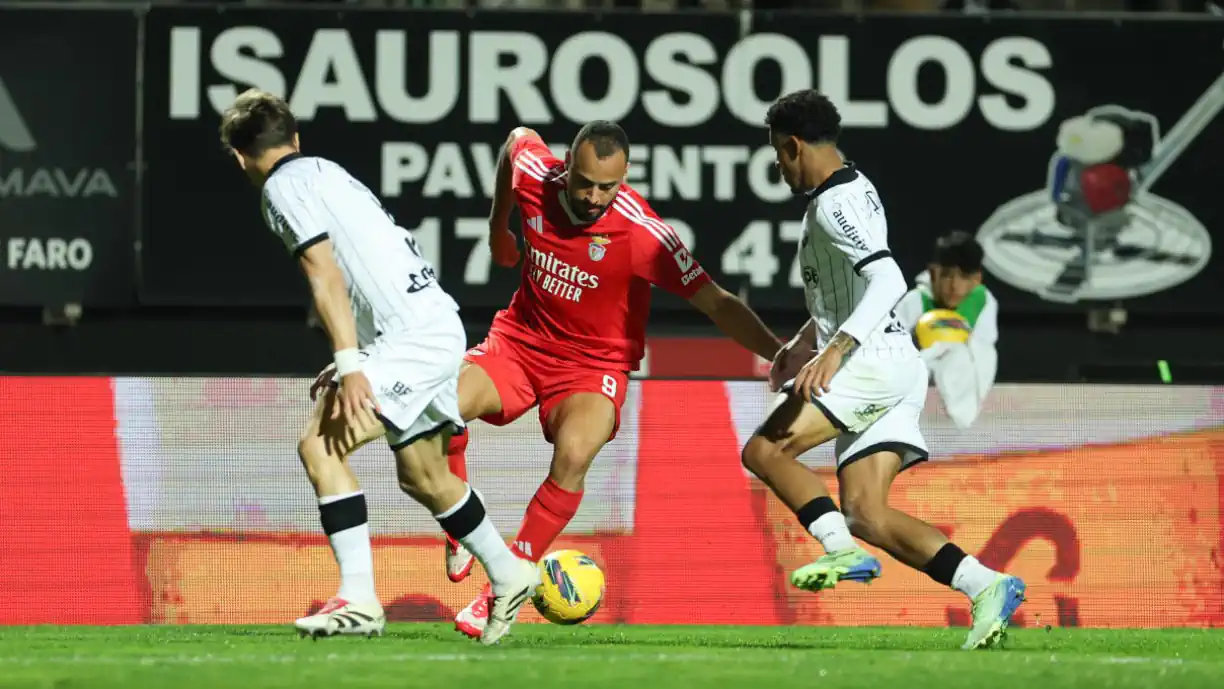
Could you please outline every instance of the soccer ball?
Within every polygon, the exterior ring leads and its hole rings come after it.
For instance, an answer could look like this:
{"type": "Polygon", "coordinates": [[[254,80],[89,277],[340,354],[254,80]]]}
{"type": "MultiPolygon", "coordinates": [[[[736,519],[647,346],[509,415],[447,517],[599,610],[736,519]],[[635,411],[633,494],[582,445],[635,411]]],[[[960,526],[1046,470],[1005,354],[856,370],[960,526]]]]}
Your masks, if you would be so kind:
{"type": "Polygon", "coordinates": [[[915,334],[919,348],[924,350],[939,342],[966,343],[969,339],[971,330],[966,319],[962,315],[955,311],[944,309],[935,309],[922,314],[915,328],[915,334]]]}
{"type": "Polygon", "coordinates": [[[543,618],[555,624],[570,625],[581,623],[595,614],[600,606],[605,590],[605,575],[592,558],[577,550],[560,550],[548,554],[538,562],[542,583],[531,600],[543,618]]]}

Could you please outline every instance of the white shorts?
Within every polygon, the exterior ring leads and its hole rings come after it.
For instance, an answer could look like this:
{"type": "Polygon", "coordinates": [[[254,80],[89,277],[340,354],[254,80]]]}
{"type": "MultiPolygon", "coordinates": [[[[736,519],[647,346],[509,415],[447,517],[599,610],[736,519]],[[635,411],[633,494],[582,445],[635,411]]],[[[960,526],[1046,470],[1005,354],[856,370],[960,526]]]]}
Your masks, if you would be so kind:
{"type": "Polygon", "coordinates": [[[461,362],[466,350],[466,336],[456,315],[454,327],[439,327],[428,332],[418,332],[381,337],[360,350],[363,362],[362,369],[369,380],[380,407],[380,417],[387,429],[387,440],[393,451],[411,444],[420,439],[450,428],[454,432],[464,428],[458,401],[458,379],[461,362]]]}
{"type": "Polygon", "coordinates": [[[871,352],[851,356],[830,382],[830,390],[811,400],[841,433],[835,442],[835,456],[839,470],[850,463],[881,451],[894,451],[901,457],[903,470],[927,459],[929,453],[920,429],[920,416],[926,401],[929,374],[925,363],[918,357],[901,359],[876,358],[871,352]]]}

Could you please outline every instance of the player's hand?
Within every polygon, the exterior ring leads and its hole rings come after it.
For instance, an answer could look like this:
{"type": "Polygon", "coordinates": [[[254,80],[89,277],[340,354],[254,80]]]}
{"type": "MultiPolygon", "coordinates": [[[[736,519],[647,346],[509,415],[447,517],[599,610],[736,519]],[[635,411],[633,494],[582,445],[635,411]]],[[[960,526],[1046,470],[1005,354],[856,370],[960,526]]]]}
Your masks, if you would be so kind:
{"type": "Polygon", "coordinates": [[[370,424],[373,412],[378,411],[378,405],[368,378],[359,370],[346,375],[341,379],[331,418],[335,420],[342,416],[351,427],[364,428],[370,424]]]}
{"type": "Polygon", "coordinates": [[[840,350],[834,347],[826,347],[814,358],[802,367],[795,380],[795,394],[806,400],[818,397],[830,390],[830,381],[841,367],[843,356],[840,350]]]}
{"type": "Polygon", "coordinates": [[[311,385],[309,394],[312,401],[316,401],[318,396],[319,392],[325,389],[330,385],[335,372],[335,364],[330,364],[318,374],[313,384],[311,385]]]}
{"type": "Polygon", "coordinates": [[[520,258],[520,251],[517,244],[517,239],[513,232],[503,225],[490,225],[489,244],[494,262],[500,266],[509,268],[516,266],[520,258]]]}
{"type": "Polygon", "coordinates": [[[796,339],[789,342],[780,349],[775,356],[770,370],[769,379],[770,390],[775,392],[787,381],[794,378],[803,365],[811,359],[814,353],[808,344],[796,339]]]}

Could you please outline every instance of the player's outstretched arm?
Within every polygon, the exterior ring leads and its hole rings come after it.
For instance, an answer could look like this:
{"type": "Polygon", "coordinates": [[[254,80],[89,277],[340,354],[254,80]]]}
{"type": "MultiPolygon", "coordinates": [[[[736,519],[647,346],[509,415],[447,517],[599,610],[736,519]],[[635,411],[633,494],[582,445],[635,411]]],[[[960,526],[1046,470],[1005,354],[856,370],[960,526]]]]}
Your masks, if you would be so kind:
{"type": "Polygon", "coordinates": [[[499,151],[495,177],[495,185],[489,219],[489,244],[492,255],[496,263],[504,267],[511,267],[517,264],[520,254],[513,231],[509,227],[511,215],[517,200],[516,189],[515,158],[516,142],[525,137],[540,138],[533,130],[523,127],[513,129],[499,151]]]}
{"type": "Polygon", "coordinates": [[[325,240],[311,246],[301,253],[299,263],[309,283],[314,306],[328,336],[334,352],[340,352],[349,349],[357,350],[358,344],[355,321],[345,280],[339,266],[335,261],[331,240],[325,240]]]}
{"type": "Polygon", "coordinates": [[[714,324],[725,334],[747,349],[768,360],[772,360],[782,346],[781,342],[763,323],[757,314],[740,299],[711,281],[699,289],[689,300],[692,305],[707,315],[714,324]]]}
{"type": "Polygon", "coordinates": [[[534,137],[539,138],[537,133],[532,129],[524,127],[518,127],[512,130],[500,150],[496,170],[495,187],[490,217],[490,223],[504,229],[508,224],[516,201],[513,185],[513,150],[515,142],[522,137],[534,137]]]}
{"type": "Polygon", "coordinates": [[[336,370],[342,382],[338,396],[338,404],[333,407],[332,418],[336,419],[342,414],[350,425],[370,423],[369,412],[379,408],[368,379],[362,374],[355,320],[346,283],[333,254],[332,242],[327,239],[312,244],[299,254],[299,263],[308,280],[315,308],[332,345],[336,370]]]}

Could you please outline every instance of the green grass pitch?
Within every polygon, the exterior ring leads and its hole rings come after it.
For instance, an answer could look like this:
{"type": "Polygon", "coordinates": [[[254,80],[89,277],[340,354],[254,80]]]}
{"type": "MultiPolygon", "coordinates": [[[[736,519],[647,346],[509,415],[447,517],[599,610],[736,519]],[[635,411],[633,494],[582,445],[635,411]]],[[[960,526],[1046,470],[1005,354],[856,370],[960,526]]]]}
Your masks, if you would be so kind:
{"type": "Polygon", "coordinates": [[[383,638],[301,639],[288,627],[143,626],[139,627],[0,627],[0,687],[126,689],[361,687],[406,687],[523,689],[548,687],[662,689],[735,687],[739,689],[872,689],[937,687],[941,689],[1001,689],[1219,687],[1224,675],[1224,630],[1142,630],[1032,629],[1012,630],[1005,650],[984,652],[959,651],[964,634],[960,629],[583,626],[519,625],[501,646],[488,649],[461,637],[445,625],[393,624],[383,638]]]}

